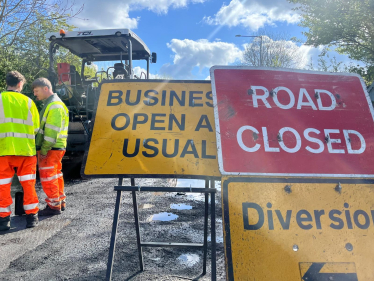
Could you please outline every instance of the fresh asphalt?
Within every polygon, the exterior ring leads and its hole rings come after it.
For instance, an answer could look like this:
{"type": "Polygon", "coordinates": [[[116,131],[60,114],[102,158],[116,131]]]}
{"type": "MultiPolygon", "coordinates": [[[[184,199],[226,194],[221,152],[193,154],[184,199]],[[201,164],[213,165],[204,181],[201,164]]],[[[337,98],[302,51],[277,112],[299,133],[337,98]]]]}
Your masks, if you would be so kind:
{"type": "MultiPolygon", "coordinates": [[[[112,189],[118,183],[118,179],[93,179],[89,180],[71,180],[66,182],[67,208],[62,215],[40,219],[39,227],[25,230],[25,217],[11,216],[11,230],[7,232],[0,232],[0,280],[105,280],[116,194],[112,189]]],[[[139,272],[139,264],[131,193],[123,192],[112,280],[210,280],[210,241],[208,247],[207,275],[201,277],[203,261],[202,250],[183,248],[143,248],[145,272],[139,272]]],[[[138,194],[139,213],[142,240],[156,242],[203,243],[204,196],[200,194],[193,195],[170,193],[142,193],[138,194]]],[[[222,225],[221,196],[219,189],[216,196],[217,264],[217,280],[225,280],[225,272],[222,225]]],[[[152,179],[136,179],[136,186],[182,186],[203,187],[203,181],[180,180],[152,179]]],[[[40,202],[44,202],[45,197],[38,182],[37,187],[40,202]]],[[[130,185],[130,180],[124,180],[123,185],[130,185]]]]}

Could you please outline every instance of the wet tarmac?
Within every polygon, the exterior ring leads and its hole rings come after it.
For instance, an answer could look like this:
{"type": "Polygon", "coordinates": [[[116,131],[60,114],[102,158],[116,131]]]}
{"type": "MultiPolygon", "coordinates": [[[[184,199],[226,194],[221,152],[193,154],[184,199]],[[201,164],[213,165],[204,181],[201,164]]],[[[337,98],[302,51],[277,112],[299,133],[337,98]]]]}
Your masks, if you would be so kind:
{"type": "MultiPolygon", "coordinates": [[[[12,228],[10,232],[0,233],[0,280],[105,280],[106,269],[116,193],[112,188],[119,183],[117,179],[93,179],[91,180],[74,180],[66,182],[67,210],[58,216],[43,218],[37,228],[25,230],[25,217],[11,217],[12,228]]],[[[183,248],[143,248],[145,272],[139,272],[139,264],[131,192],[123,192],[112,280],[210,280],[210,250],[208,250],[207,275],[201,277],[203,260],[202,250],[183,248]]],[[[170,193],[141,193],[137,197],[142,241],[151,242],[203,243],[204,194],[195,195],[170,193]],[[152,216],[151,222],[146,220],[152,216]]],[[[217,254],[217,280],[225,280],[225,274],[220,192],[216,194],[217,254]]],[[[187,180],[145,179],[136,179],[136,184],[143,186],[162,186],[205,187],[205,181],[187,180]]],[[[44,202],[45,197],[38,182],[37,191],[41,202],[44,202]]],[[[125,180],[123,185],[130,185],[129,180],[125,180]]],[[[220,187],[216,182],[216,189],[220,187]]]]}
{"type": "Polygon", "coordinates": [[[191,267],[195,265],[200,262],[200,257],[196,254],[192,254],[188,253],[190,254],[183,254],[178,257],[178,259],[179,263],[186,266],[191,267]]]}
{"type": "Polygon", "coordinates": [[[171,209],[184,210],[191,210],[193,207],[191,205],[183,204],[171,204],[170,207],[171,209]]]}
{"type": "Polygon", "coordinates": [[[170,221],[174,220],[178,218],[178,215],[176,215],[172,213],[163,212],[161,213],[155,214],[148,217],[146,221],[148,222],[155,221],[170,221]]]}

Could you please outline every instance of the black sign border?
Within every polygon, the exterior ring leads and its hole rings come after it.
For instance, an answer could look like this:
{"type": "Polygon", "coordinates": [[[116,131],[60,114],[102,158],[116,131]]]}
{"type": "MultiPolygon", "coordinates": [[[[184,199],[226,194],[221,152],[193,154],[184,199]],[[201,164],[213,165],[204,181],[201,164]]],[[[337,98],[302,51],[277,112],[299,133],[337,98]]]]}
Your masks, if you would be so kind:
{"type": "Polygon", "coordinates": [[[332,178],[327,179],[305,178],[266,178],[244,177],[234,177],[226,176],[228,179],[222,182],[222,199],[223,207],[222,205],[223,219],[223,227],[225,231],[225,237],[224,246],[225,252],[226,270],[227,280],[234,280],[233,262],[232,258],[231,245],[230,223],[229,214],[229,196],[228,188],[230,183],[294,183],[312,183],[319,184],[317,183],[344,184],[374,184],[374,179],[336,179],[332,178]]]}
{"type": "MultiPolygon", "coordinates": [[[[80,173],[83,178],[130,178],[170,178],[193,179],[218,180],[222,177],[195,175],[166,174],[109,174],[101,175],[103,174],[87,175],[84,173],[86,165],[88,154],[89,148],[91,144],[91,136],[89,136],[89,140],[84,153],[83,160],[80,173]]],[[[99,84],[99,93],[101,93],[101,89],[102,85],[106,84],[121,83],[159,83],[184,83],[188,84],[192,83],[211,84],[211,80],[179,80],[145,79],[115,79],[111,80],[106,80],[99,84]]],[[[99,96],[95,101],[95,105],[93,115],[91,122],[95,123],[96,115],[99,100],[99,96]]],[[[218,153],[217,156],[217,165],[219,173],[218,160],[218,153]]]]}

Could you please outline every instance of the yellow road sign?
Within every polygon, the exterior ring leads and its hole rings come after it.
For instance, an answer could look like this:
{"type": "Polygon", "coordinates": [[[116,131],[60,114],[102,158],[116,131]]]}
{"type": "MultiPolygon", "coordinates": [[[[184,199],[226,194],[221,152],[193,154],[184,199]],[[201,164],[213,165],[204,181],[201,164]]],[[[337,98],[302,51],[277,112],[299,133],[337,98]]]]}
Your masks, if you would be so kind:
{"type": "Polygon", "coordinates": [[[265,280],[288,281],[299,280],[310,281],[337,280],[341,281],[374,280],[374,180],[359,184],[355,184],[346,180],[326,180],[316,183],[317,179],[261,179],[242,177],[223,177],[222,182],[222,190],[227,280],[265,280]]]}
{"type": "Polygon", "coordinates": [[[137,80],[131,81],[127,80],[122,82],[106,82],[102,84],[97,106],[92,136],[88,152],[85,157],[84,175],[89,176],[131,176],[168,177],[172,176],[201,178],[212,177],[220,177],[217,160],[214,117],[211,87],[210,81],[175,81],[149,80],[145,81],[137,80]]]}

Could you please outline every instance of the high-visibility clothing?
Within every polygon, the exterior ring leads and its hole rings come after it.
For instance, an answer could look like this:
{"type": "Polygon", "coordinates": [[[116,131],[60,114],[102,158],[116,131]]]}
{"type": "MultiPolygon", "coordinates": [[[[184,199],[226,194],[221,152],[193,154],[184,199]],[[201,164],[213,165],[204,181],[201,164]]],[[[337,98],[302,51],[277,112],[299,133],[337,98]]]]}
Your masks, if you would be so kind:
{"type": "Polygon", "coordinates": [[[47,99],[46,100],[44,106],[40,114],[41,119],[40,124],[40,128],[38,133],[36,137],[36,142],[37,150],[41,150],[40,151],[42,155],[47,155],[48,150],[65,150],[66,146],[68,130],[69,120],[69,113],[67,108],[65,105],[57,95],[58,94],[54,94],[47,99]]]}
{"type": "Polygon", "coordinates": [[[16,167],[18,178],[23,188],[24,193],[23,202],[23,207],[26,214],[36,214],[38,211],[38,198],[35,190],[36,172],[36,164],[37,160],[36,156],[0,156],[0,217],[8,217],[11,213],[11,206],[12,202],[11,191],[11,185],[16,167]]]}
{"type": "Polygon", "coordinates": [[[47,157],[42,160],[40,158],[40,152],[38,152],[38,163],[39,169],[40,179],[42,186],[47,198],[45,199],[50,208],[61,210],[61,201],[65,200],[66,196],[64,192],[64,186],[63,173],[61,172],[62,166],[61,162],[65,152],[64,150],[51,150],[47,152],[47,157]]]}
{"type": "Polygon", "coordinates": [[[39,114],[34,102],[29,98],[21,93],[10,91],[7,91],[0,93],[0,156],[12,155],[23,156],[36,156],[35,141],[35,136],[39,129],[39,114]]]}

